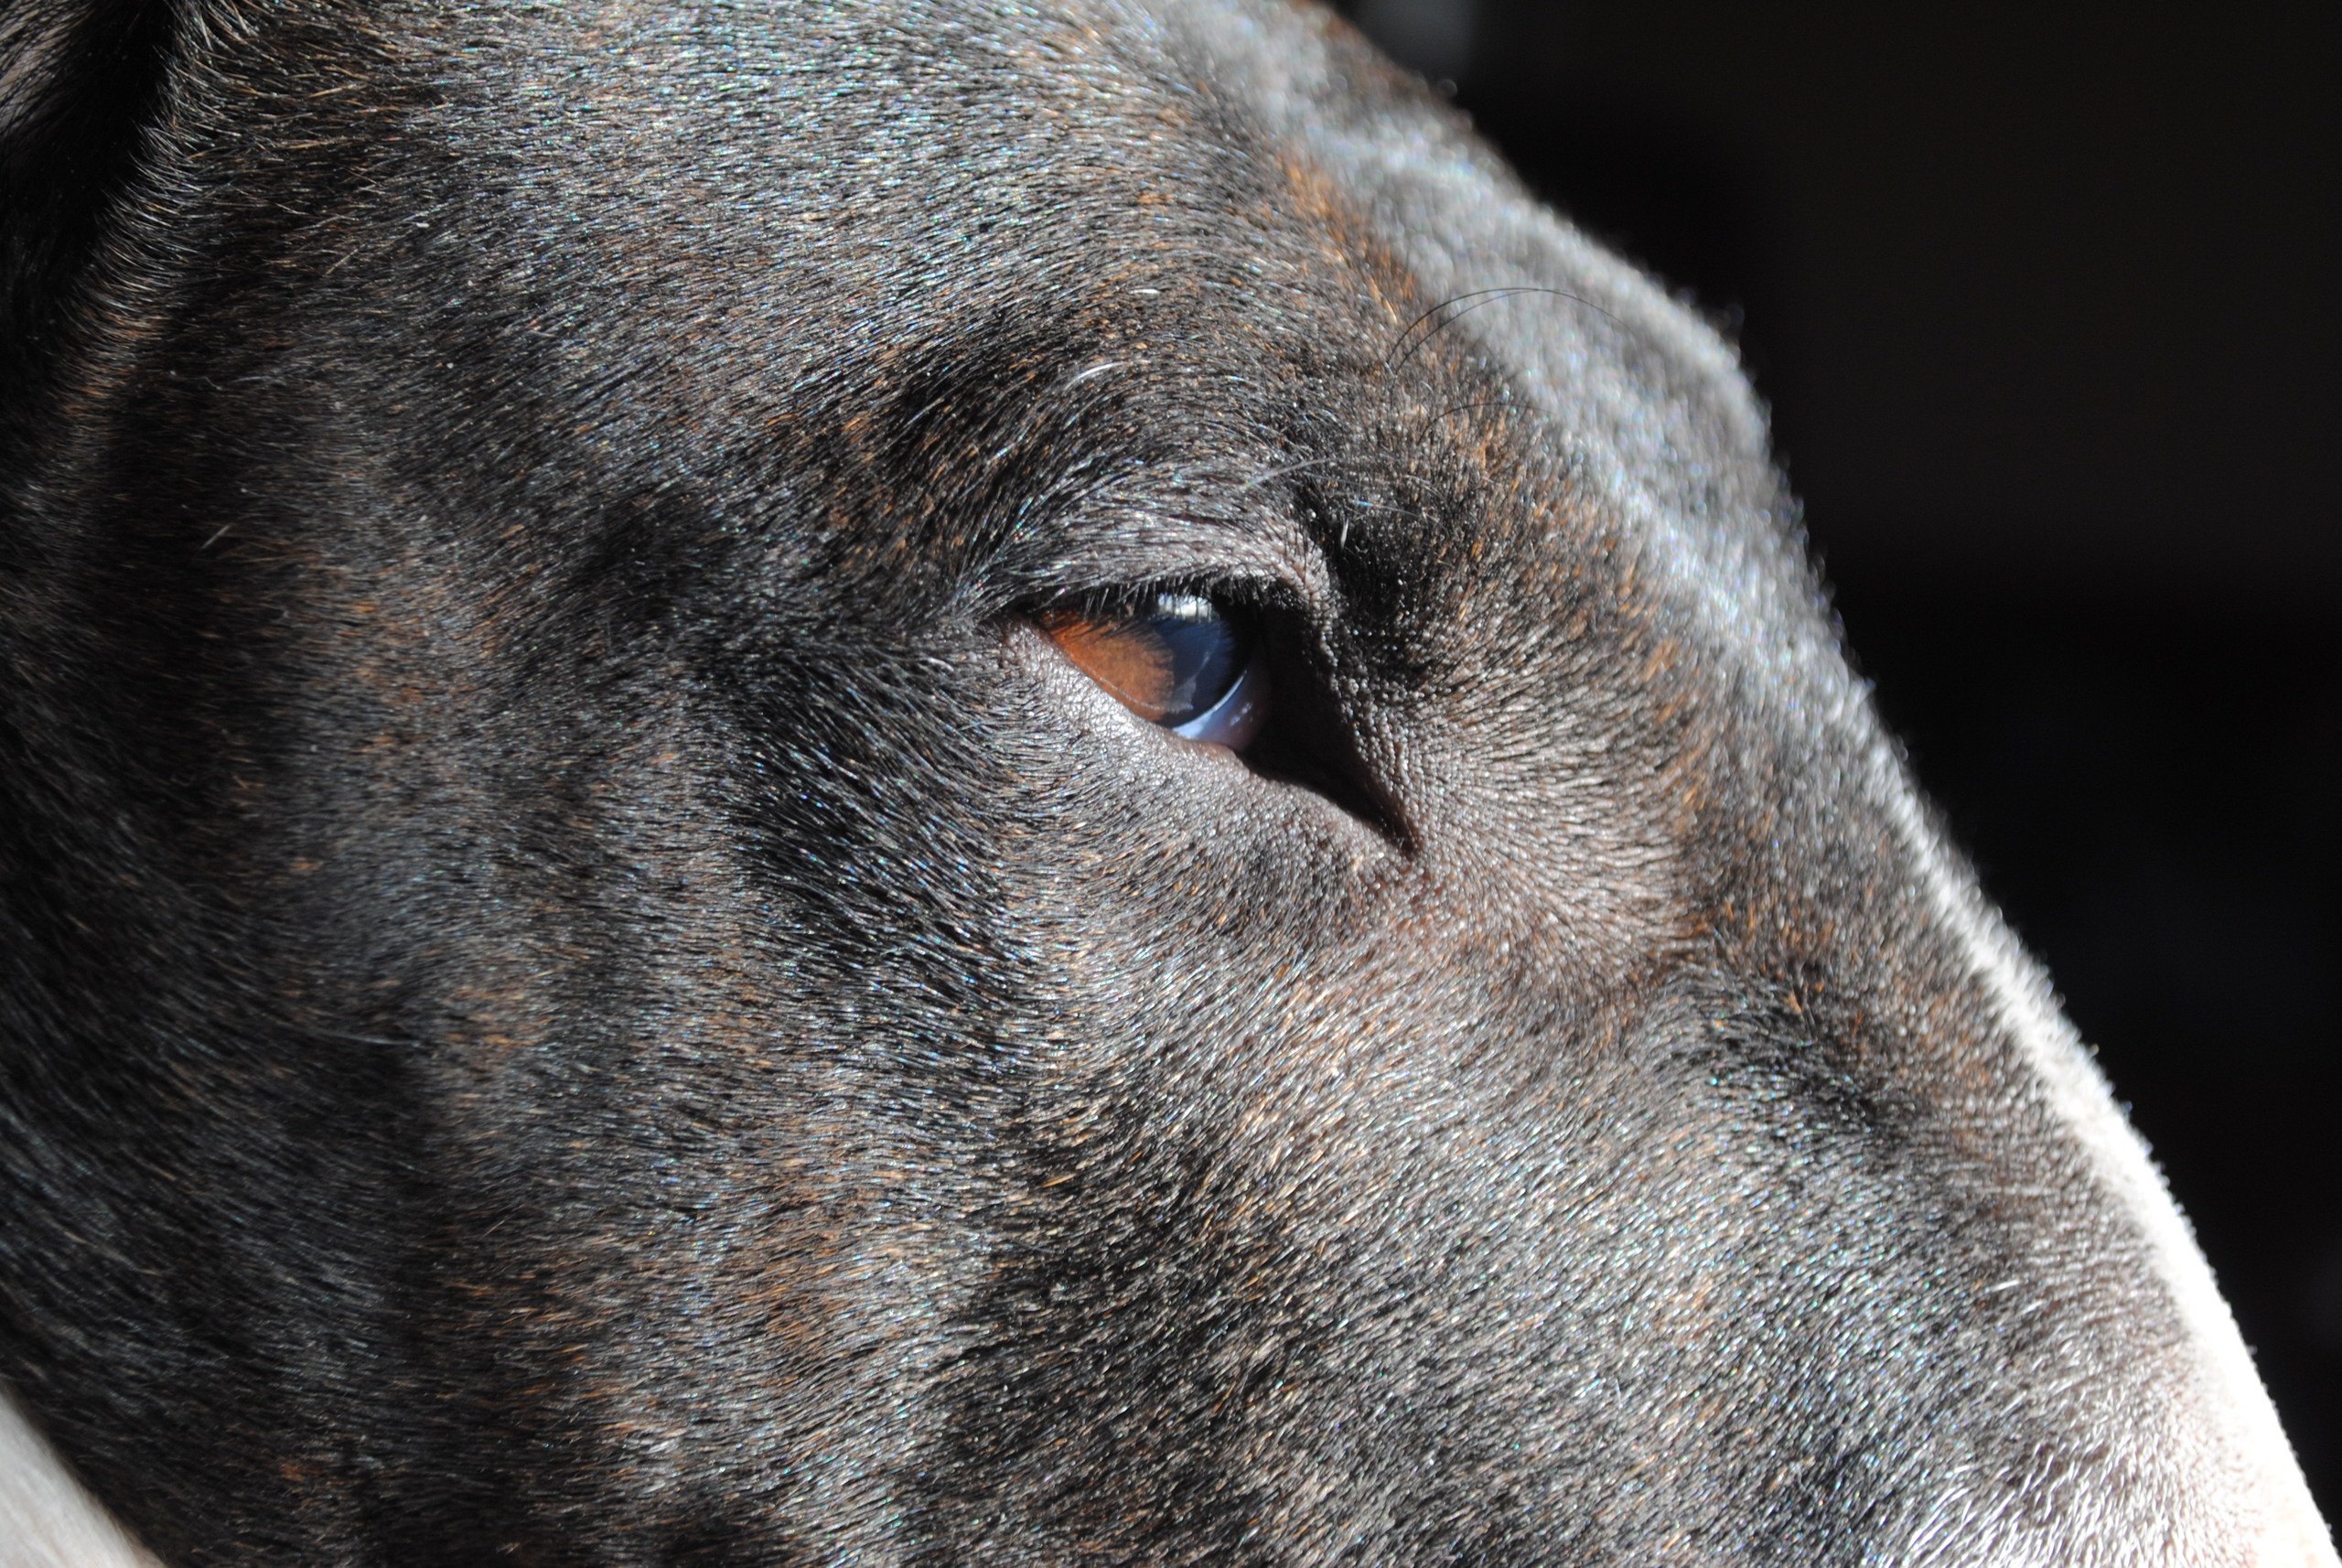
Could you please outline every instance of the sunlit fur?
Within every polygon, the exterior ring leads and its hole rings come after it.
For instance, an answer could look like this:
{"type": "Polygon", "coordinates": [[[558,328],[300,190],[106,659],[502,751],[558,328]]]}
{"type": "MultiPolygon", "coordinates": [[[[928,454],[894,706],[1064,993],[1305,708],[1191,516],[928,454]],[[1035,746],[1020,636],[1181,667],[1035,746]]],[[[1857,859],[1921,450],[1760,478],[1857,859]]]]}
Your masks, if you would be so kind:
{"type": "Polygon", "coordinates": [[[1733,354],[1702,322],[1529,199],[1459,123],[1327,14],[1263,3],[390,5],[23,1],[0,26],[0,1367],[26,1415],[0,1414],[0,1501],[83,1568],[145,1546],[169,1564],[1799,1563],[2328,1564],[2336,1561],[2202,1261],[2044,987],[1940,840],[1843,659],[1733,354]],[[1036,614],[1170,585],[1257,614],[1273,711],[1241,757],[1151,726],[1058,656],[1036,614]]]}

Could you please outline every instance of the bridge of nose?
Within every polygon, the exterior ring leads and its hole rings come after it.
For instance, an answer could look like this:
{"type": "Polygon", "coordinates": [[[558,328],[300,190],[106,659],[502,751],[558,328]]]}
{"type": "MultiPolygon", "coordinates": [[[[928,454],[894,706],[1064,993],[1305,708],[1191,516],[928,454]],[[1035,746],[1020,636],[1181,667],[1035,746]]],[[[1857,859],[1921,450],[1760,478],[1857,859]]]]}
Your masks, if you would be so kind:
{"type": "MultiPolygon", "coordinates": [[[[1654,1421],[1694,1450],[1718,1420],[1746,1423],[1691,1464],[1726,1478],[1835,1466],[1837,1494],[1800,1528],[1830,1536],[1836,1507],[1923,1548],[2001,1554],[1995,1561],[2331,1563],[2332,1552],[2225,1314],[2173,1282],[2202,1273],[2163,1195],[2119,1125],[2109,1154],[2100,1089],[2077,1099],[2044,1078],[2073,1051],[2057,1020],[2012,997],[2036,984],[1925,822],[1779,530],[1787,510],[1762,459],[1725,432],[1704,451],[1724,517],[1670,509],[1572,422],[1537,416],[1569,393],[1489,323],[1411,348],[1413,426],[1377,446],[1385,464],[1436,476],[1466,507],[1384,506],[1349,535],[1359,557],[1406,580],[1416,677],[1381,759],[1403,778],[1419,880],[1372,1000],[1343,999],[1370,1037],[1438,1044],[1457,1184],[1478,1183],[1474,1211],[1451,1213],[1439,1234],[1393,1223],[1387,1237],[1433,1295],[1512,1293],[1517,1334],[1613,1395],[1572,1405],[1559,1425],[1631,1434],[1654,1421]],[[1597,1302],[1644,1325],[1631,1375],[1566,1337],[1573,1301],[1597,1302]],[[1478,377],[1495,389],[1458,412],[1453,393],[1478,377]],[[1735,574],[1760,578],[1762,591],[1718,591],[1735,574]]],[[[1561,1444],[1549,1404],[1530,1446],[1561,1444]]],[[[1386,295],[1434,293],[1413,275],[1386,295]]]]}

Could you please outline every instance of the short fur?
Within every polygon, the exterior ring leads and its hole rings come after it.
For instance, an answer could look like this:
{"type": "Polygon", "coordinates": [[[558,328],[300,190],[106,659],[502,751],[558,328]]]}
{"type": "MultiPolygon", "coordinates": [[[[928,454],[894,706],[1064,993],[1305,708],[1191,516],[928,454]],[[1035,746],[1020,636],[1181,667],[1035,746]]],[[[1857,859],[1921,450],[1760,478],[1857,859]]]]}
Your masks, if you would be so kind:
{"type": "Polygon", "coordinates": [[[89,1490],[171,1564],[2331,1563],[2296,1472],[2180,1223],[2025,964],[1948,857],[1838,648],[1747,389],[1710,330],[1531,201],[1457,121],[1327,15],[1241,0],[452,5],[37,0],[4,24],[5,367],[0,397],[0,1369],[89,1490]],[[1208,590],[1261,618],[1273,647],[1272,731],[1244,761],[1166,738],[1065,667],[1026,618],[1066,596],[1156,585],[1208,590]]]}

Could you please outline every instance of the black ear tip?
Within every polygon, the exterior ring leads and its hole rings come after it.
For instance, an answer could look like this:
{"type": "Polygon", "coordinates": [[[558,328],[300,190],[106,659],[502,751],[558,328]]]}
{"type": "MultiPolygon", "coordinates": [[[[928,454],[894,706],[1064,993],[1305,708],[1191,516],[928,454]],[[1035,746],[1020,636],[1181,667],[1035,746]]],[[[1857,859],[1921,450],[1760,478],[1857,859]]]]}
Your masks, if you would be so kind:
{"type": "Polygon", "coordinates": [[[161,0],[22,0],[0,10],[0,135],[13,148],[19,136],[39,135],[63,117],[87,124],[124,106],[124,88],[133,100],[143,97],[161,68],[178,19],[178,7],[161,0]]]}
{"type": "Polygon", "coordinates": [[[29,383],[22,356],[56,337],[53,322],[36,317],[28,301],[47,301],[52,313],[73,295],[69,285],[104,228],[104,218],[133,177],[142,131],[159,109],[182,8],[161,0],[18,0],[0,5],[0,385],[29,383]]]}

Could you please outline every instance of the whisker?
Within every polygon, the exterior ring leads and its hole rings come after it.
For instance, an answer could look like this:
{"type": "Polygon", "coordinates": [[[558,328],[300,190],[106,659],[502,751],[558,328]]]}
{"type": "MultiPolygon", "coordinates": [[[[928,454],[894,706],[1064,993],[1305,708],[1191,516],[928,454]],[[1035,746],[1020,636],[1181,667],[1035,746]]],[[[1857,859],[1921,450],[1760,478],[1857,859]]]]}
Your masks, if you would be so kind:
{"type": "Polygon", "coordinates": [[[1518,406],[1509,396],[1473,400],[1451,405],[1428,416],[1425,424],[1435,424],[1453,416],[1487,408],[1514,409],[1518,406]]]}
{"type": "Polygon", "coordinates": [[[1362,461],[1356,454],[1335,453],[1317,456],[1270,469],[1245,481],[1237,489],[1240,495],[1295,474],[1313,468],[1362,461]]]}
{"type": "Polygon", "coordinates": [[[1615,322],[1618,318],[1592,301],[1568,291],[1538,285],[1515,285],[1471,291],[1442,301],[1412,320],[1386,355],[1383,367],[1387,371],[1403,363],[1442,330],[1488,304],[1520,295],[1539,295],[1561,298],[1582,306],[1615,322]]]}

